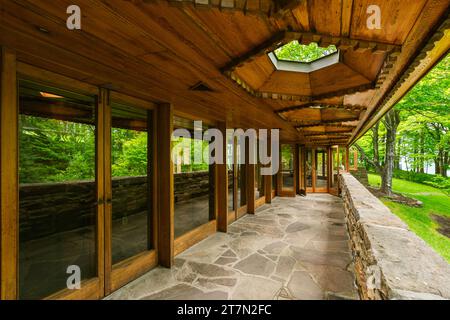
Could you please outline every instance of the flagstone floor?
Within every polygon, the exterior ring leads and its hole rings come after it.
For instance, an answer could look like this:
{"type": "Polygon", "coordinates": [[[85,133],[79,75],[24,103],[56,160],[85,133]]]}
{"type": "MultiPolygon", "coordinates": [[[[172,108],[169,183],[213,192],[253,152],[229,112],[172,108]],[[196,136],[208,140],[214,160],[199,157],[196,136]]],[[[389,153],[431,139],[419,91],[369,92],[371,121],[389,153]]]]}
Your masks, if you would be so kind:
{"type": "Polygon", "coordinates": [[[230,226],[228,234],[217,233],[176,257],[174,269],[158,267],[111,295],[106,299],[144,299],[206,300],[225,299],[239,300],[300,299],[310,300],[329,299],[359,299],[354,283],[352,260],[350,252],[342,202],[339,198],[326,194],[317,194],[294,198],[276,198],[272,204],[261,207],[255,215],[247,215],[230,226]]]}

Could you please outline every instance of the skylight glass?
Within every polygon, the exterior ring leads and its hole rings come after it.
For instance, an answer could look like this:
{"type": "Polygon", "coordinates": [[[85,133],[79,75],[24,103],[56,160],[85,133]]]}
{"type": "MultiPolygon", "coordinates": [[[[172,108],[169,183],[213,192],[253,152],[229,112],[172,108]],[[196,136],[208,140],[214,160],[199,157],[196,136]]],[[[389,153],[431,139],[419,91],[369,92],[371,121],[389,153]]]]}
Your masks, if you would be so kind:
{"type": "Polygon", "coordinates": [[[303,45],[295,40],[279,48],[274,51],[275,56],[280,60],[304,63],[308,63],[313,62],[324,57],[331,55],[337,52],[337,49],[333,44],[326,48],[319,47],[317,43],[314,42],[308,45],[303,45]]]}

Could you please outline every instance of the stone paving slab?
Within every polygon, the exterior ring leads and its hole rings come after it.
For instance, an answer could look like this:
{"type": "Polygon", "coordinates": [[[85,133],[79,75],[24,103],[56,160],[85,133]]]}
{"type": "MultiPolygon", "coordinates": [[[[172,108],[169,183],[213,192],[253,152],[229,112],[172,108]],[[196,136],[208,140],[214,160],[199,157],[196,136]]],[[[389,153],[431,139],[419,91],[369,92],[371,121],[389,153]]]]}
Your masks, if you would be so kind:
{"type": "Polygon", "coordinates": [[[271,205],[266,205],[257,210],[256,215],[248,215],[232,224],[228,234],[217,233],[178,256],[175,260],[175,267],[171,270],[158,267],[109,296],[107,299],[164,299],[213,300],[217,299],[248,300],[259,300],[278,299],[282,300],[339,299],[358,299],[355,281],[351,266],[352,261],[348,243],[349,239],[345,224],[342,201],[338,198],[324,193],[305,197],[275,199],[271,205]]]}

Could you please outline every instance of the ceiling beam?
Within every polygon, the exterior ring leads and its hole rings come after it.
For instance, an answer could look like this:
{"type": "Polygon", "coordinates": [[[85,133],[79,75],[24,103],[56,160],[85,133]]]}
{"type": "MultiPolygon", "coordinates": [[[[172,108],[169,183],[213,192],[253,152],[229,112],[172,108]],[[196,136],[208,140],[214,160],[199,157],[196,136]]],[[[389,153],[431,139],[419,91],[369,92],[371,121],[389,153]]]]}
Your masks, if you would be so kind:
{"type": "Polygon", "coordinates": [[[396,52],[399,54],[401,51],[402,47],[398,45],[388,44],[382,42],[353,39],[348,36],[340,36],[342,37],[332,36],[318,33],[286,31],[286,37],[290,39],[290,41],[297,40],[300,44],[307,45],[313,42],[317,43],[321,47],[327,47],[331,45],[337,46],[336,48],[344,51],[349,50],[353,50],[361,52],[369,50],[372,52],[383,53],[387,52],[390,53],[396,52]]]}
{"type": "Polygon", "coordinates": [[[338,127],[355,128],[358,126],[354,124],[345,124],[345,120],[344,122],[337,121],[335,122],[324,123],[304,124],[300,124],[295,126],[296,129],[309,128],[327,126],[338,127]]]}
{"type": "Polygon", "coordinates": [[[332,104],[312,103],[308,103],[303,105],[293,106],[277,110],[274,112],[280,115],[281,114],[304,109],[343,109],[343,110],[359,112],[367,110],[367,107],[359,105],[332,104]]]}
{"type": "Polygon", "coordinates": [[[351,131],[347,132],[331,131],[330,132],[326,132],[308,133],[303,133],[303,136],[307,137],[322,136],[351,136],[352,134],[352,132],[351,131]]]}

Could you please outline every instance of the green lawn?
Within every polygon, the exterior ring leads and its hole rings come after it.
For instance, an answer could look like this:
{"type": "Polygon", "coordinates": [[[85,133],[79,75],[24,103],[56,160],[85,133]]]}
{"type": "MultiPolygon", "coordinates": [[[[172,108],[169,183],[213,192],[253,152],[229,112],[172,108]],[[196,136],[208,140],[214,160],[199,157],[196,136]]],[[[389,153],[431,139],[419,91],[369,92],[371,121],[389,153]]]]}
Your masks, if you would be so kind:
{"type": "MultiPolygon", "coordinates": [[[[437,232],[437,224],[430,217],[431,212],[437,215],[450,217],[450,197],[441,192],[440,190],[432,187],[416,183],[398,179],[393,179],[393,186],[394,192],[422,201],[424,205],[422,208],[414,208],[393,202],[386,199],[381,199],[388,207],[408,225],[411,230],[424,240],[450,263],[450,239],[437,232]]],[[[379,187],[381,183],[381,179],[379,175],[369,174],[369,185],[379,187]]]]}

